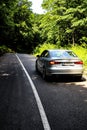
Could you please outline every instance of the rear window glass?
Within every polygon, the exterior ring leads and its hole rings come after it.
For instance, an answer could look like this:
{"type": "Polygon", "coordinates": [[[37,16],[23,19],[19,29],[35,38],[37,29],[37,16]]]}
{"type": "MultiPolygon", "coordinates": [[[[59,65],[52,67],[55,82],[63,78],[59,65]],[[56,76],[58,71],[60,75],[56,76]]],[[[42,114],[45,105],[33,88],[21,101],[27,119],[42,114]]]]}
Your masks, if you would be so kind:
{"type": "Polygon", "coordinates": [[[64,58],[70,58],[77,57],[75,53],[71,51],[54,51],[52,52],[51,53],[51,57],[55,57],[64,58]]]}

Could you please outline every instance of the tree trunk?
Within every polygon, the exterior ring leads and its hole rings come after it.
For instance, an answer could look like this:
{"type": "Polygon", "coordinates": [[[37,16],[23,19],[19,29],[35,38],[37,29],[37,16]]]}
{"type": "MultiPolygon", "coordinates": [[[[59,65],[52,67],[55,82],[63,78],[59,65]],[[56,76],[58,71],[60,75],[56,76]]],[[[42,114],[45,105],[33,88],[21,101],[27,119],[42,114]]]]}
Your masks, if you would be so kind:
{"type": "Polygon", "coordinates": [[[72,38],[73,46],[75,46],[75,39],[74,34],[73,32],[72,38]]]}

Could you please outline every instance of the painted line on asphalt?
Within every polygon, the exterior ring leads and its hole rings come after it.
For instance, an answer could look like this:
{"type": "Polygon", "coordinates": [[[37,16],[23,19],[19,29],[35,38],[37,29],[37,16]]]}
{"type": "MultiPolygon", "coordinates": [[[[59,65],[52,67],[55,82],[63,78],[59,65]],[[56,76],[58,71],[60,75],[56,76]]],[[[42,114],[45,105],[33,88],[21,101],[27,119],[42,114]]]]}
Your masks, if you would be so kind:
{"type": "Polygon", "coordinates": [[[45,130],[51,130],[51,128],[48,121],[45,111],[42,104],[39,96],[35,86],[27,71],[24,66],[17,54],[15,54],[24,71],[29,81],[29,83],[30,83],[35,97],[37,104],[40,114],[42,121],[44,129],[45,130]]]}

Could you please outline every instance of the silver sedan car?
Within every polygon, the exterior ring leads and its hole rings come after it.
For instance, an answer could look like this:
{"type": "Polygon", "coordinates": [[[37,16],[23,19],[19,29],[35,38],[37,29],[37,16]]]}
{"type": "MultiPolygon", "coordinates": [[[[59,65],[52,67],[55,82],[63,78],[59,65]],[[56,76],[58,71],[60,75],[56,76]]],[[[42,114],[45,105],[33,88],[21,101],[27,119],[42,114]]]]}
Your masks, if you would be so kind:
{"type": "Polygon", "coordinates": [[[69,50],[44,50],[41,55],[37,55],[36,63],[35,67],[36,65],[36,71],[39,71],[42,75],[43,78],[46,79],[50,76],[55,75],[67,75],[76,76],[80,79],[81,79],[83,72],[83,61],[78,58],[78,57],[73,51],[69,50]]]}

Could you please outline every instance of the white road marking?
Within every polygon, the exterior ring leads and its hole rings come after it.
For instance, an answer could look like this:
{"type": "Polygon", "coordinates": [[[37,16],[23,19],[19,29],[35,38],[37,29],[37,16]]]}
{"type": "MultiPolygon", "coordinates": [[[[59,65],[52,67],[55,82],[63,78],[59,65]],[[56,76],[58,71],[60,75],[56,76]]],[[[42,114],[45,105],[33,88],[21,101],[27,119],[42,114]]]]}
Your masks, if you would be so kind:
{"type": "Polygon", "coordinates": [[[29,83],[30,83],[35,97],[37,104],[40,114],[42,121],[44,129],[45,130],[51,130],[51,128],[48,121],[45,111],[42,104],[39,96],[35,86],[28,73],[23,64],[19,58],[17,54],[15,54],[24,71],[29,81],[29,83]]]}

